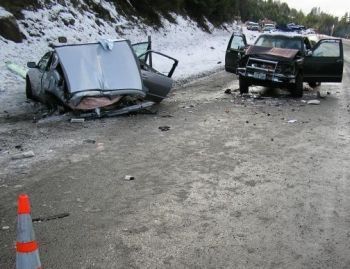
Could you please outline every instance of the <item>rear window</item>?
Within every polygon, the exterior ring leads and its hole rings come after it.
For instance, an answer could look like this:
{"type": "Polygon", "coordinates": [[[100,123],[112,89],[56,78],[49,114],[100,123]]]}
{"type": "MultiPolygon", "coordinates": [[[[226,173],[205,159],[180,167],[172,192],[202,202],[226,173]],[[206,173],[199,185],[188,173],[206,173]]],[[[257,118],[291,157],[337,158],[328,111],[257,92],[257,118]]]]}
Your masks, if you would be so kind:
{"type": "Polygon", "coordinates": [[[272,48],[273,47],[289,49],[293,49],[302,50],[302,44],[301,40],[286,37],[274,36],[262,36],[256,41],[255,45],[259,46],[268,47],[272,48]]]}

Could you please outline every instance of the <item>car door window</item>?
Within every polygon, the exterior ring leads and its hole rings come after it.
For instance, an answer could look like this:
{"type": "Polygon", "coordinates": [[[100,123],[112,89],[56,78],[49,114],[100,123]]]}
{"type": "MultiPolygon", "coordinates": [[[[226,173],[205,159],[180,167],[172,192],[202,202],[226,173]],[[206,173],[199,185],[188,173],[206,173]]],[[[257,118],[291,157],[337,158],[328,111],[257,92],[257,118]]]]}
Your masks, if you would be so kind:
{"type": "Polygon", "coordinates": [[[230,49],[237,50],[241,49],[245,47],[245,44],[243,36],[233,36],[230,47],[230,49]]]}
{"type": "Polygon", "coordinates": [[[39,60],[38,66],[41,71],[45,71],[48,66],[50,58],[52,53],[50,52],[49,52],[45,54],[40,61],[39,60]]]}
{"type": "Polygon", "coordinates": [[[141,63],[141,69],[151,72],[155,73],[169,77],[173,77],[172,76],[178,64],[178,60],[162,53],[155,51],[149,51],[145,54],[147,54],[146,58],[149,61],[141,63]]]}
{"type": "Polygon", "coordinates": [[[141,43],[133,44],[132,47],[136,55],[140,60],[144,61],[148,60],[146,59],[147,55],[146,52],[151,49],[151,46],[149,42],[143,42],[141,43]],[[141,58],[139,57],[142,56],[141,58]]]}
{"type": "Polygon", "coordinates": [[[313,52],[313,56],[318,57],[340,57],[340,42],[337,40],[328,40],[320,43],[320,44],[313,52]]]}

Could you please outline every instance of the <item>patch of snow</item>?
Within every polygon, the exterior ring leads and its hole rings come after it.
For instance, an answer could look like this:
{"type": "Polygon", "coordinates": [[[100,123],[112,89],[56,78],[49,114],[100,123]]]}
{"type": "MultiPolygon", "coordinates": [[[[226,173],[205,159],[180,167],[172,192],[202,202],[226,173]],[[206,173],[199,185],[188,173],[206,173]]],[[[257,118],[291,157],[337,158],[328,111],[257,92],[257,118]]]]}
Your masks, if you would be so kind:
{"type": "Polygon", "coordinates": [[[28,61],[39,61],[46,51],[50,50],[49,43],[57,44],[58,37],[63,36],[67,38],[69,43],[79,43],[96,42],[102,39],[128,39],[133,43],[145,41],[150,34],[153,41],[153,49],[169,55],[179,60],[179,65],[174,75],[174,79],[182,79],[219,68],[223,68],[226,48],[231,35],[237,28],[237,24],[227,24],[219,29],[208,23],[212,33],[204,32],[193,20],[172,14],[177,23],[172,23],[162,18],[163,28],[157,29],[144,25],[137,19],[132,23],[118,13],[114,5],[102,0],[102,5],[106,8],[117,23],[106,22],[98,18],[93,12],[83,11],[79,12],[70,4],[62,5],[57,3],[48,9],[40,9],[36,11],[23,10],[25,20],[19,22],[20,28],[27,38],[23,43],[17,44],[0,38],[0,60],[0,79],[4,88],[11,84],[18,79],[6,69],[5,62],[9,61],[24,67],[28,61]]]}
{"type": "Polygon", "coordinates": [[[6,11],[3,7],[0,6],[0,18],[13,16],[10,12],[6,11]]]}

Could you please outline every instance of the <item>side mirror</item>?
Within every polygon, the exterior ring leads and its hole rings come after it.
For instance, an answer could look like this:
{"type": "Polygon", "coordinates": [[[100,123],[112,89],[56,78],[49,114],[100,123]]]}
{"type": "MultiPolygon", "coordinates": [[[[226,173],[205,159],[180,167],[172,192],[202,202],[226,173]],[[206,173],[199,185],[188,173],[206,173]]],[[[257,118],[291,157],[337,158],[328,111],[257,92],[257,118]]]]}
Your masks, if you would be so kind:
{"type": "Polygon", "coordinates": [[[309,57],[313,55],[313,51],[311,50],[307,50],[305,54],[305,55],[309,57]]]}
{"type": "Polygon", "coordinates": [[[27,65],[28,68],[36,68],[37,66],[38,65],[34,62],[28,62],[27,65]]]}

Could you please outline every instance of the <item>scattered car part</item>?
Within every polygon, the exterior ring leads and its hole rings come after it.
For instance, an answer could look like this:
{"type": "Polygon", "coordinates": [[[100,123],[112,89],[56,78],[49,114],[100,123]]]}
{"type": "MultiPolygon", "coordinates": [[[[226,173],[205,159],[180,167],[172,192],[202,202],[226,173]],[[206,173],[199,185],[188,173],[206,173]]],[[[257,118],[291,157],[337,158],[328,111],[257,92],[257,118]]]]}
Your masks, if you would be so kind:
{"type": "Polygon", "coordinates": [[[135,180],[135,177],[128,175],[126,175],[125,178],[125,180],[130,181],[135,180]]]}
{"type": "Polygon", "coordinates": [[[21,76],[19,77],[25,78],[28,70],[27,70],[16,64],[9,61],[4,63],[6,64],[6,65],[9,70],[15,74],[21,76]]]}

